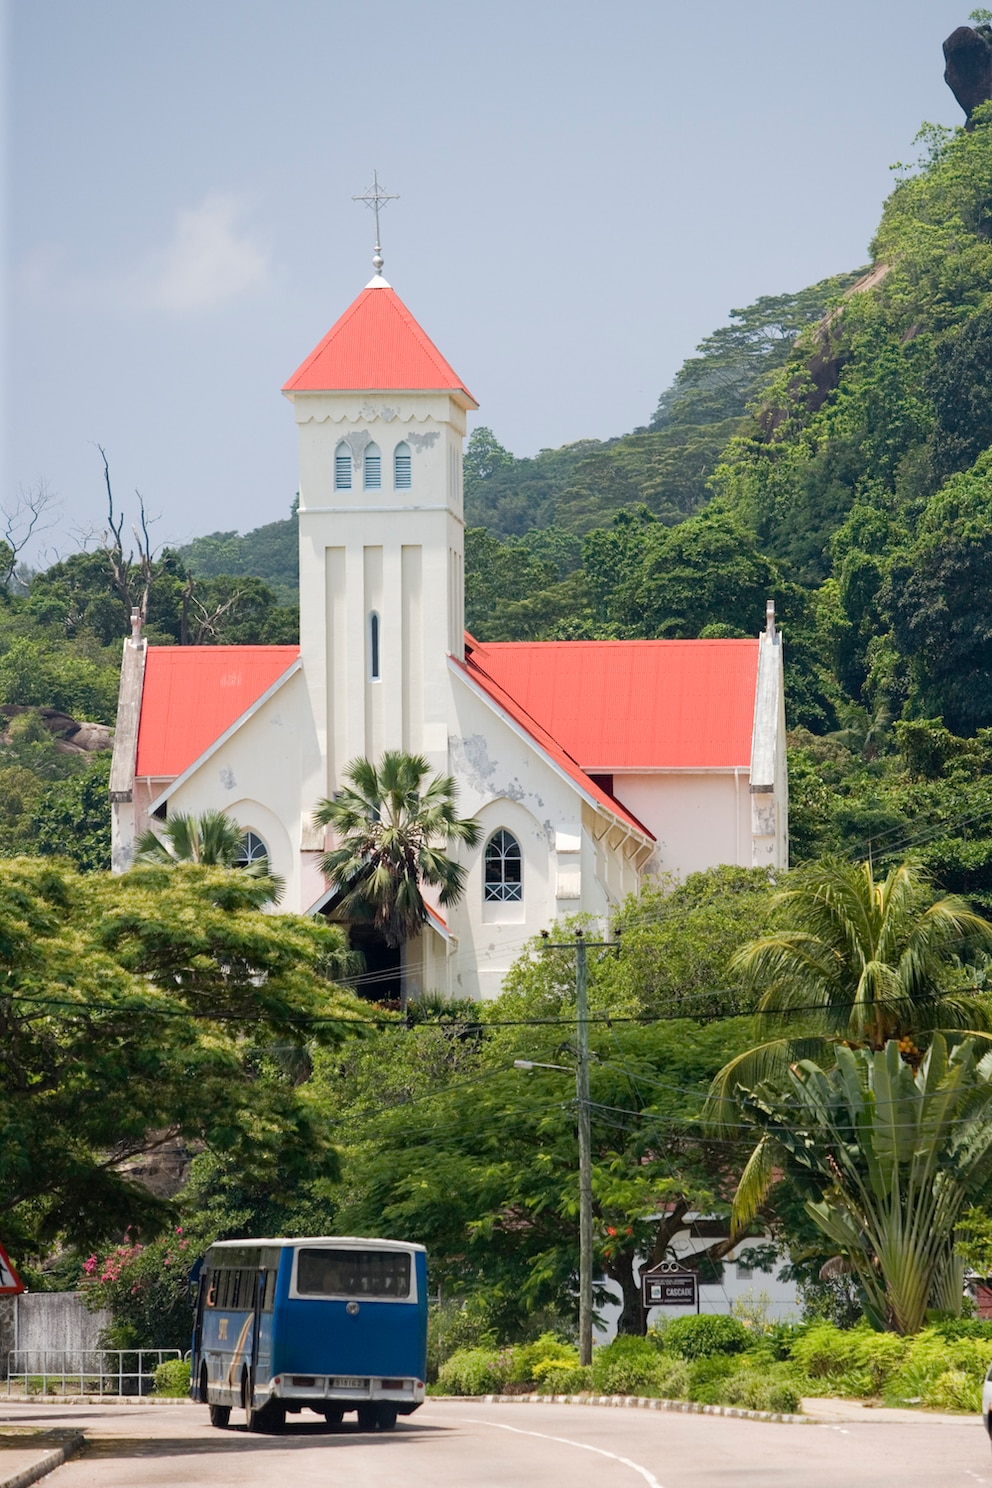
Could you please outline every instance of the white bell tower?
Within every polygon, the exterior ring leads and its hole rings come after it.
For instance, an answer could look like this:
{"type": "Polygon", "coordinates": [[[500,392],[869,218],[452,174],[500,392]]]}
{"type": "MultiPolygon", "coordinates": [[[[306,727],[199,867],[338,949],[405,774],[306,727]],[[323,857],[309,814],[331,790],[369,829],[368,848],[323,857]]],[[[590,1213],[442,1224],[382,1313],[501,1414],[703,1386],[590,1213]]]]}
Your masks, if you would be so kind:
{"type": "Polygon", "coordinates": [[[282,389],[293,403],[300,441],[300,596],[301,654],[314,727],[313,757],[304,772],[312,801],[338,789],[346,763],[359,755],[376,760],[386,748],[426,754],[434,769],[447,769],[449,700],[448,655],[464,658],[462,445],[467,411],[478,405],[380,273],[375,276],[282,389]]]}

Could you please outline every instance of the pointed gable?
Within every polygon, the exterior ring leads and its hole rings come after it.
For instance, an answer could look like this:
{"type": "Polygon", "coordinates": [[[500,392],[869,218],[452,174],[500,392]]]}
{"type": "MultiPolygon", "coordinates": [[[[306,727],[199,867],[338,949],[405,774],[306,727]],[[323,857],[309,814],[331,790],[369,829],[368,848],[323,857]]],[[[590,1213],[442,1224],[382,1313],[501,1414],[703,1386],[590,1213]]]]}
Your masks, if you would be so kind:
{"type": "Polygon", "coordinates": [[[175,779],[197,759],[289,669],[299,656],[299,646],[272,645],[222,645],[185,647],[148,646],[137,745],[136,777],[175,779]]]}
{"type": "Polygon", "coordinates": [[[465,407],[477,407],[469,391],[391,287],[375,280],[364,289],[282,388],[284,393],[358,391],[427,391],[453,393],[465,407]]]}

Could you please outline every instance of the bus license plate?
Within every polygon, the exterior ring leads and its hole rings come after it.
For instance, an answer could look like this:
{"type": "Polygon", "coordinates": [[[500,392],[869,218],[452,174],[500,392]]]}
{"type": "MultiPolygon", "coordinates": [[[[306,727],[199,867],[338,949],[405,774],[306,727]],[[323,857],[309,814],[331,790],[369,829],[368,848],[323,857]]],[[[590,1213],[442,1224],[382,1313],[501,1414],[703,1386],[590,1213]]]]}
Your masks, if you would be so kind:
{"type": "Polygon", "coordinates": [[[333,1388],[346,1389],[362,1389],[366,1388],[367,1383],[364,1379],[347,1377],[335,1377],[332,1382],[333,1388]]]}

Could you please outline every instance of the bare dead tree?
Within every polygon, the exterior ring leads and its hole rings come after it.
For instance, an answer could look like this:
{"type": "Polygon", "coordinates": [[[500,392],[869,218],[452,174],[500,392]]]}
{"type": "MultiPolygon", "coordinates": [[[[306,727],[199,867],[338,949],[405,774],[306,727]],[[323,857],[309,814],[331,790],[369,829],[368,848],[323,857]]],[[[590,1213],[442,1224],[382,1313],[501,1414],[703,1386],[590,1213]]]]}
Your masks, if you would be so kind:
{"type": "Polygon", "coordinates": [[[180,622],[180,645],[216,644],[219,639],[218,622],[242,600],[243,592],[236,589],[224,602],[210,608],[201,598],[197,591],[197,580],[189,576],[183,589],[180,622]]]}
{"type": "Polygon", "coordinates": [[[108,532],[105,536],[105,547],[113,586],[124,608],[126,617],[130,621],[133,610],[138,609],[143,624],[147,619],[150,596],[154,574],[153,553],[145,504],[139,491],[134,492],[139,502],[140,529],[132,523],[131,530],[136,545],[125,552],[123,543],[124,513],[116,510],[109,470],[109,464],[104,448],[97,445],[103,462],[108,504],[108,532]]]}
{"type": "Polygon", "coordinates": [[[7,504],[0,506],[0,518],[3,524],[0,540],[0,587],[9,588],[14,580],[20,557],[32,538],[51,528],[58,521],[57,512],[60,502],[42,478],[33,488],[20,487],[16,498],[7,504]]]}

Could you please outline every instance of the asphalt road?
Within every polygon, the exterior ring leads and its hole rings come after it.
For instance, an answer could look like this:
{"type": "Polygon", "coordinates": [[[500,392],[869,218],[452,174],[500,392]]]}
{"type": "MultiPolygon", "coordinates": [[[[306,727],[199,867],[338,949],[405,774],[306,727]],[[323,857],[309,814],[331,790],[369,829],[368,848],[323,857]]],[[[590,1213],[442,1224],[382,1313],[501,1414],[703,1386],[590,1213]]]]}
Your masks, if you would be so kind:
{"type": "Polygon", "coordinates": [[[26,1424],[84,1428],[88,1446],[44,1481],[53,1488],[174,1488],[184,1485],[295,1488],[342,1483],[351,1488],[752,1488],[948,1488],[992,1488],[992,1452],[979,1420],[918,1417],[792,1425],[663,1412],[533,1404],[490,1406],[474,1403],[432,1401],[390,1433],[366,1434],[349,1425],[332,1430],[312,1416],[291,1417],[287,1434],[250,1436],[236,1419],[226,1432],[209,1427],[204,1408],[189,1406],[35,1406],[5,1409],[0,1399],[0,1417],[26,1424]]]}

